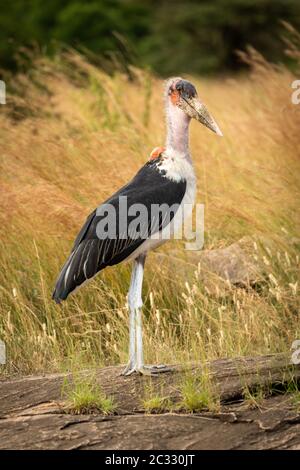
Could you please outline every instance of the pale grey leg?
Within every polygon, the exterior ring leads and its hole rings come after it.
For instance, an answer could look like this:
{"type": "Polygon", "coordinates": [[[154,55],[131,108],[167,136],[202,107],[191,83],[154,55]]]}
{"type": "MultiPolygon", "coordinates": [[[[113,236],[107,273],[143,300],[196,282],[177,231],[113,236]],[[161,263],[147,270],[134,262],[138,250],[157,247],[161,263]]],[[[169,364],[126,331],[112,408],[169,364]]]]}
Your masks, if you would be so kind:
{"type": "Polygon", "coordinates": [[[135,346],[136,338],[136,328],[135,313],[134,309],[129,307],[130,311],[129,326],[129,361],[126,367],[122,373],[122,375],[129,375],[135,371],[136,367],[137,360],[136,359],[136,344],[135,346]]]}
{"type": "Polygon", "coordinates": [[[146,375],[155,375],[162,372],[168,372],[172,370],[164,365],[150,366],[144,366],[143,349],[142,324],[142,308],[143,304],[142,297],[142,290],[144,267],[146,255],[142,254],[135,259],[134,262],[129,291],[128,296],[128,304],[130,312],[129,355],[129,362],[124,371],[123,370],[123,375],[130,375],[135,372],[136,372],[146,375]]]}
{"type": "Polygon", "coordinates": [[[140,370],[144,367],[143,347],[142,326],[142,311],[139,307],[136,311],[136,337],[137,357],[137,369],[140,370]]]}
{"type": "Polygon", "coordinates": [[[133,261],[133,267],[128,295],[128,305],[130,314],[129,329],[130,327],[129,338],[129,362],[124,371],[123,370],[123,375],[130,375],[142,367],[143,363],[142,336],[141,314],[142,302],[142,289],[144,266],[146,255],[143,254],[133,261]]]}

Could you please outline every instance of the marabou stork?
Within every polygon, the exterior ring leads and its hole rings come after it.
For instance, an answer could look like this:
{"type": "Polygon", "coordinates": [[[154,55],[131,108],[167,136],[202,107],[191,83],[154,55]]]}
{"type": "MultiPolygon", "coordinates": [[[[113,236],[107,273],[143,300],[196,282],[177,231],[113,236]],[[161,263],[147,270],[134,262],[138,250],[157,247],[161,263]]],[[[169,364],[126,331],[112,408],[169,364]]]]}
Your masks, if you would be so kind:
{"type": "MultiPolygon", "coordinates": [[[[143,356],[142,325],[142,287],[145,259],[148,252],[163,243],[166,239],[162,235],[167,230],[172,234],[180,227],[185,218],[189,216],[195,200],[196,188],[196,179],[189,149],[189,124],[192,117],[219,135],[223,135],[217,124],[198,97],[197,92],[193,84],[179,77],[169,79],[166,83],[165,97],[167,122],[167,135],[165,147],[157,147],[152,153],[150,158],[129,183],[124,186],[89,215],[76,239],[70,255],[59,274],[52,298],[58,303],[67,298],[70,293],[105,267],[114,265],[126,260],[133,260],[133,267],[128,295],[128,305],[130,313],[129,330],[129,361],[122,374],[129,375],[135,372],[149,375],[170,370],[165,366],[145,366],[143,356]],[[149,210],[146,222],[139,236],[131,236],[128,229],[121,237],[118,221],[124,216],[120,207],[120,199],[126,196],[128,208],[135,204],[141,204],[149,210]],[[97,226],[103,219],[104,213],[100,210],[108,204],[116,210],[116,232],[114,237],[99,237],[97,226]],[[150,210],[152,205],[163,205],[178,208],[170,211],[167,218],[160,215],[154,221],[150,210]]],[[[132,220],[128,209],[127,229],[132,220]]]]}

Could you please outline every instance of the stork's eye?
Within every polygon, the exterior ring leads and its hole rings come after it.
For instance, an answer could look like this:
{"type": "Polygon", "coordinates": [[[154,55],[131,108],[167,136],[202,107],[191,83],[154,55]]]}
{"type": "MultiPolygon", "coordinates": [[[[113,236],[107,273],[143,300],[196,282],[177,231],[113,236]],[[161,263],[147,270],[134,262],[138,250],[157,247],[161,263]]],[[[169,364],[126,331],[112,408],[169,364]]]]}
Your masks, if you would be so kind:
{"type": "Polygon", "coordinates": [[[183,84],[180,82],[176,84],[176,88],[178,91],[182,91],[183,89],[183,84]]]}

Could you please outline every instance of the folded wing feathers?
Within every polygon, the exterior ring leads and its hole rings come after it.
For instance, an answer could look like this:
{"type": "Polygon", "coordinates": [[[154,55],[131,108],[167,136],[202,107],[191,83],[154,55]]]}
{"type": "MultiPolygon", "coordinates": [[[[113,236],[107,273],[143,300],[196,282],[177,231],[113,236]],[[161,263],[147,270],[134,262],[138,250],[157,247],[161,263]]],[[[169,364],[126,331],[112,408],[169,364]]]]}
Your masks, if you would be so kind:
{"type": "MultiPolygon", "coordinates": [[[[95,275],[98,271],[109,265],[117,264],[125,259],[152,234],[162,229],[166,223],[167,214],[161,214],[157,217],[150,215],[140,229],[140,237],[136,238],[134,234],[130,234],[128,225],[124,234],[118,233],[116,239],[98,239],[96,229],[99,218],[95,209],[87,218],[75,241],[71,254],[64,265],[57,280],[53,295],[53,299],[58,303],[65,298],[78,286],[95,275]]],[[[118,210],[118,202],[121,195],[128,197],[128,207],[135,202],[143,203],[149,210],[152,204],[166,203],[170,206],[174,203],[180,203],[186,191],[186,180],[176,183],[162,176],[156,168],[156,162],[148,163],[136,174],[132,181],[122,188],[106,202],[113,204],[118,210]],[[159,192],[154,188],[160,188],[159,192]]]]}
{"type": "Polygon", "coordinates": [[[82,241],[79,245],[72,253],[64,266],[58,279],[56,285],[53,295],[53,299],[58,303],[62,300],[66,299],[69,293],[82,283],[96,274],[98,270],[98,266],[101,249],[101,245],[100,240],[92,239],[82,241]]]}

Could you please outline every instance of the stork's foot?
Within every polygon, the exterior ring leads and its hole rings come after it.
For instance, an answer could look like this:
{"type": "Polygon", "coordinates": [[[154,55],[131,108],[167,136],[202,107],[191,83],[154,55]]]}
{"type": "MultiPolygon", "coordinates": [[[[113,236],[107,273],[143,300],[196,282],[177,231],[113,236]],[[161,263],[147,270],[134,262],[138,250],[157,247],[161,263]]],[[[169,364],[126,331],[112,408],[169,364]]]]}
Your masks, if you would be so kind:
{"type": "Polygon", "coordinates": [[[132,374],[137,372],[136,367],[136,365],[130,361],[126,366],[124,370],[122,371],[120,375],[124,376],[128,376],[132,375],[132,374]]]}
{"type": "Polygon", "coordinates": [[[145,365],[137,371],[142,375],[155,376],[162,373],[172,372],[173,370],[172,368],[162,364],[163,365],[150,365],[152,366],[145,365]]]}
{"type": "Polygon", "coordinates": [[[148,376],[155,376],[162,373],[172,372],[174,369],[165,365],[156,365],[148,366],[144,365],[144,366],[138,368],[137,366],[131,366],[131,364],[128,364],[124,370],[121,375],[125,376],[129,376],[135,373],[148,376]]]}

